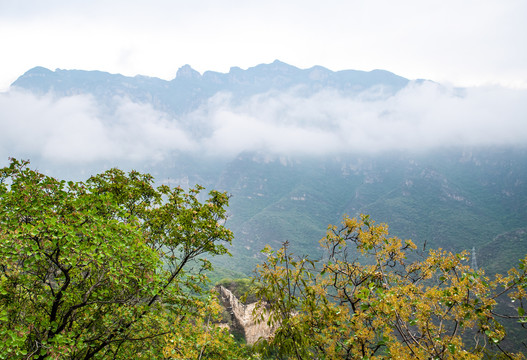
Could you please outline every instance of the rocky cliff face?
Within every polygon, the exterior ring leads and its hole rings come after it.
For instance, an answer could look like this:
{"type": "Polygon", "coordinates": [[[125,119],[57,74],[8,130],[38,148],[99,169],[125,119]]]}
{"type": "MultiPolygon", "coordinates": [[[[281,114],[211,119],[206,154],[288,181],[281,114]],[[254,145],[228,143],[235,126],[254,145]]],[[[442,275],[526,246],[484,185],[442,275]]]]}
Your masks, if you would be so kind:
{"type": "Polygon", "coordinates": [[[264,313],[263,320],[261,321],[257,321],[261,313],[255,312],[256,303],[252,303],[246,305],[240,302],[232,292],[223,286],[218,286],[217,288],[221,302],[231,317],[231,330],[238,332],[244,335],[247,344],[251,345],[258,341],[260,338],[267,339],[274,333],[273,329],[266,324],[270,316],[264,313]]]}

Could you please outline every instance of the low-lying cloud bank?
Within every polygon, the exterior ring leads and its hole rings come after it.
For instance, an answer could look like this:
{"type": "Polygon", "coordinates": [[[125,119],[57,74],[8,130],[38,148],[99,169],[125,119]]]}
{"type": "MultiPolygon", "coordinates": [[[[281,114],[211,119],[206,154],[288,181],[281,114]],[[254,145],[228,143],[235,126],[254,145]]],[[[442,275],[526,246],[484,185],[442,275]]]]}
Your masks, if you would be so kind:
{"type": "Polygon", "coordinates": [[[51,95],[39,96],[23,92],[12,91],[0,95],[0,125],[3,130],[0,134],[0,153],[2,157],[13,156],[29,157],[36,155],[48,160],[62,162],[88,162],[104,160],[115,160],[142,161],[146,159],[161,160],[169,150],[194,150],[197,146],[177,124],[165,114],[154,109],[148,104],[138,104],[122,98],[114,98],[116,107],[110,111],[105,107],[99,104],[90,95],[78,95],[60,98],[56,98],[51,95]]]}
{"type": "Polygon", "coordinates": [[[515,90],[496,87],[484,87],[459,90],[446,88],[432,82],[414,83],[391,97],[377,97],[374,92],[351,96],[327,89],[306,97],[297,90],[260,94],[242,102],[225,93],[218,94],[196,111],[176,119],[156,109],[150,104],[139,104],[118,96],[112,100],[114,106],[101,105],[88,95],[78,95],[56,99],[53,95],[39,96],[14,90],[0,94],[0,157],[5,161],[8,156],[27,157],[37,156],[49,161],[69,163],[93,162],[103,160],[122,161],[161,161],[174,151],[185,151],[214,155],[222,154],[229,156],[249,150],[291,154],[327,154],[341,152],[372,152],[396,149],[408,150],[461,145],[527,145],[527,90],[515,90]]]}
{"type": "Polygon", "coordinates": [[[292,93],[272,93],[254,97],[244,104],[232,106],[228,97],[217,97],[208,104],[215,111],[209,111],[210,120],[215,131],[204,145],[208,148],[226,149],[235,152],[245,149],[269,149],[280,152],[322,153],[356,151],[382,151],[396,149],[418,149],[454,145],[527,145],[527,91],[512,90],[494,87],[459,90],[447,89],[433,83],[422,83],[409,86],[392,97],[371,100],[372,96],[365,94],[361,97],[349,97],[330,90],[322,91],[308,98],[299,97],[292,93]]]}

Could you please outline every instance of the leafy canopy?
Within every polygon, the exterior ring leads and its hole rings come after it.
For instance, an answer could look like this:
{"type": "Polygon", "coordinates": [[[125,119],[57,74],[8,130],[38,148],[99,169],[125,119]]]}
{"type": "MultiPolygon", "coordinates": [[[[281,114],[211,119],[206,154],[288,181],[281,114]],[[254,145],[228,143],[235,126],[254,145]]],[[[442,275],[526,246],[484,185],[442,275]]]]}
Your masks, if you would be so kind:
{"type": "Polygon", "coordinates": [[[265,353],[273,352],[277,358],[315,359],[480,359],[488,354],[490,345],[493,354],[499,353],[506,358],[524,358],[521,354],[512,354],[500,346],[506,334],[498,319],[505,318],[513,319],[524,325],[527,321],[525,306],[527,283],[527,257],[520,262],[519,269],[512,269],[507,276],[499,276],[492,282],[481,271],[476,272],[466,264],[468,258],[466,253],[456,255],[440,250],[434,250],[421,260],[414,253],[416,246],[410,241],[388,236],[387,225],[377,225],[364,214],[360,219],[344,217],[341,227],[330,226],[326,237],[320,241],[326,255],[322,261],[314,261],[306,257],[296,257],[288,252],[287,242],[281,249],[275,251],[268,247],[263,251],[267,256],[267,261],[257,268],[255,282],[257,286],[256,295],[260,301],[260,308],[270,313],[270,323],[277,328],[273,338],[260,343],[260,349],[265,353]],[[515,311],[503,314],[497,313],[497,299],[506,294],[519,305],[515,311]],[[419,260],[408,261],[409,253],[419,260]]]}
{"type": "Polygon", "coordinates": [[[425,256],[417,256],[413,242],[389,236],[387,226],[377,225],[364,214],[359,220],[345,217],[340,227],[330,226],[326,237],[320,241],[326,256],[318,261],[290,254],[286,243],[280,250],[264,249],[268,259],[257,268],[253,284],[238,282],[239,286],[250,290],[261,306],[254,311],[277,330],[270,339],[261,341],[254,350],[240,345],[224,330],[214,325],[222,313],[214,295],[202,292],[207,280],[204,272],[212,267],[205,256],[227,254],[226,245],[232,241],[232,233],[224,227],[228,195],[213,190],[204,201],[200,186],[185,192],[180,188],[154,187],[151,175],[112,169],[82,182],[59,181],[30,169],[27,162],[12,159],[10,165],[0,170],[0,359],[245,359],[261,355],[281,359],[408,359],[478,359],[499,354],[505,358],[522,358],[522,354],[505,350],[507,334],[500,320],[508,318],[526,326],[527,257],[506,275],[498,275],[492,280],[467,265],[468,254],[453,254],[440,250],[432,250],[425,256]],[[507,310],[501,313],[499,299],[508,296],[507,310]]]}
{"type": "Polygon", "coordinates": [[[154,187],[152,176],[134,171],[127,173],[113,168],[82,183],[60,181],[30,169],[27,161],[11,160],[10,165],[0,170],[0,359],[43,359],[156,358],[165,346],[164,335],[169,334],[173,325],[201,311],[196,305],[206,278],[202,271],[212,268],[204,256],[224,254],[233,234],[222,225],[226,218],[227,195],[213,190],[203,202],[199,201],[203,188],[198,186],[185,192],[180,188],[154,187]]]}

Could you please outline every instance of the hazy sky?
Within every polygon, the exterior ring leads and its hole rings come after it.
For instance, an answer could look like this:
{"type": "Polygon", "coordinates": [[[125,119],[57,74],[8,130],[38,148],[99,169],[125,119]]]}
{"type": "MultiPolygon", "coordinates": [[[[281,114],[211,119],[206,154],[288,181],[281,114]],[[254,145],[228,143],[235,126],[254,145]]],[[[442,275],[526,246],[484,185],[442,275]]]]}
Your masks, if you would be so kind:
{"type": "Polygon", "coordinates": [[[263,150],[279,153],[324,153],[427,148],[448,145],[526,145],[527,138],[527,0],[385,0],[267,1],[207,0],[178,1],[174,0],[46,1],[0,0],[0,164],[10,156],[42,159],[64,164],[106,162],[164,161],[174,150],[233,155],[245,150],[263,150]],[[325,89],[306,98],[292,91],[259,94],[241,102],[232,101],[229,93],[219,93],[192,113],[176,119],[146,103],[134,103],[125,98],[114,98],[115,111],[108,115],[100,104],[88,94],[57,98],[50,94],[38,96],[7,88],[16,78],[34,66],[68,69],[99,70],[133,76],[137,74],[172,79],[181,66],[188,64],[202,73],[207,70],[227,72],[232,65],[247,68],[276,59],[304,69],[319,64],[332,70],[351,69],[366,70],[385,69],[410,79],[426,78],[437,82],[414,83],[392,97],[375,99],[368,94],[352,96],[325,89]],[[185,123],[200,124],[205,131],[197,134],[185,128],[185,123]],[[461,93],[454,86],[466,87],[461,93]]]}
{"type": "Polygon", "coordinates": [[[495,84],[527,88],[527,0],[330,0],[321,1],[303,0],[190,0],[186,1],[170,0],[90,0],[0,0],[0,91],[4,91],[20,74],[37,65],[49,68],[100,70],[127,75],[142,74],[171,80],[179,67],[187,63],[200,72],[208,70],[227,72],[232,65],[246,68],[278,59],[301,68],[321,65],[333,70],[349,69],[368,70],[379,68],[388,70],[411,79],[424,78],[466,86],[495,84]]]}

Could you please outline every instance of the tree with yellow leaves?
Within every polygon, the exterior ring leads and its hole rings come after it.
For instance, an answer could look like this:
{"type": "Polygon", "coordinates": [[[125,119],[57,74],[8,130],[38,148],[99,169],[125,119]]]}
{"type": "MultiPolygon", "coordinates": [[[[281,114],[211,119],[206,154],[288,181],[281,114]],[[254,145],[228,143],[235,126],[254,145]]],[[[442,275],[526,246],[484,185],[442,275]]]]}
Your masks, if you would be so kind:
{"type": "Polygon", "coordinates": [[[270,322],[278,328],[273,338],[260,343],[261,351],[273,352],[277,358],[318,359],[481,359],[491,352],[504,358],[521,359],[524,355],[510,353],[500,345],[506,334],[498,319],[508,317],[523,323],[527,322],[524,309],[527,284],[527,257],[521,261],[518,269],[511,270],[507,276],[498,276],[491,282],[482,271],[475,271],[468,266],[468,253],[454,254],[439,250],[433,250],[420,260],[408,261],[408,254],[419,260],[415,244],[409,240],[403,241],[396,237],[389,237],[387,225],[377,225],[365,214],[358,219],[344,217],[341,227],[330,226],[326,237],[320,241],[326,255],[322,261],[314,261],[306,257],[296,257],[288,252],[287,242],[281,249],[274,251],[268,247],[264,251],[268,260],[257,268],[255,282],[258,286],[256,292],[261,304],[260,308],[270,312],[270,322]],[[507,294],[519,304],[515,314],[501,315],[496,313],[496,299],[507,294]]]}

